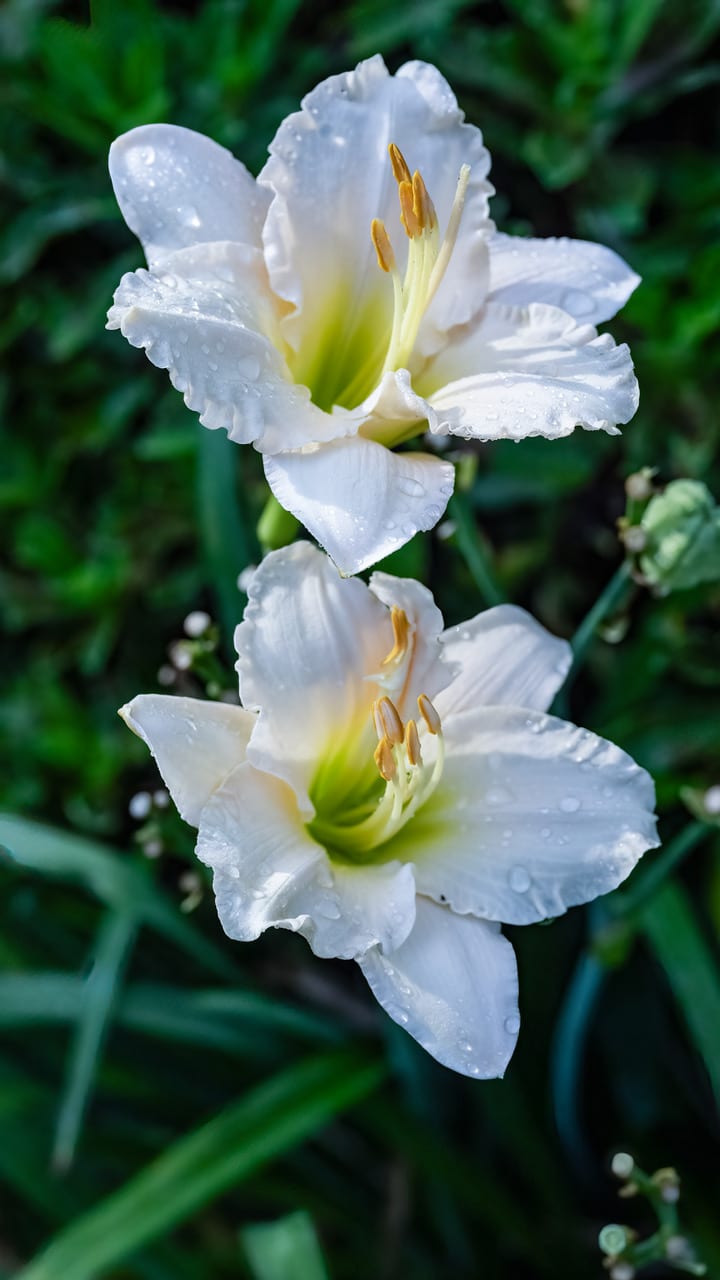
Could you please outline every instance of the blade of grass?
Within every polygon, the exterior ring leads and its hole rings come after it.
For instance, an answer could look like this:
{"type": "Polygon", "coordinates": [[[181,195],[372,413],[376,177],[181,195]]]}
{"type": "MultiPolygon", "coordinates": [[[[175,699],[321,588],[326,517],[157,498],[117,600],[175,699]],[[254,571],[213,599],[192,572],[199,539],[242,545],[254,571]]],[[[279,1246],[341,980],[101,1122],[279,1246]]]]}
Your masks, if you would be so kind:
{"type": "MultiPolygon", "coordinates": [[[[247,1052],[261,1030],[326,1042],[337,1041],[345,1034],[342,1024],[252,992],[233,989],[187,990],[165,984],[136,983],[128,985],[120,996],[114,1015],[118,1025],[156,1037],[209,1045],[226,1050],[247,1052]]],[[[74,1021],[79,1016],[83,998],[83,979],[77,975],[52,972],[0,974],[0,1027],[8,1028],[74,1021]]]]}
{"type": "Polygon", "coordinates": [[[640,925],[658,962],[662,967],[685,1020],[692,1040],[705,1065],[716,1098],[720,1101],[720,970],[710,947],[701,932],[689,896],[679,884],[667,881],[640,911],[640,925]]]}
{"type": "Polygon", "coordinates": [[[223,640],[226,646],[231,646],[234,630],[240,619],[242,603],[237,584],[238,574],[255,558],[256,548],[242,518],[238,497],[237,481],[240,451],[222,431],[203,430],[199,433],[197,487],[197,502],[199,521],[206,562],[217,604],[223,640]]]}
{"type": "Polygon", "coordinates": [[[457,490],[450,501],[448,509],[449,516],[456,524],[455,540],[471,575],[486,606],[493,606],[504,602],[505,597],[495,577],[486,541],[477,526],[472,509],[465,494],[457,490]]]}
{"type": "Polygon", "coordinates": [[[57,1122],[52,1161],[57,1170],[66,1171],[72,1163],[102,1052],[124,972],[136,937],[138,924],[135,912],[123,910],[107,913],[99,929],[90,972],[84,983],[79,1015],[57,1122]]]}
{"type": "Polygon", "coordinates": [[[264,1223],[246,1227],[241,1233],[242,1244],[255,1280],[328,1280],[328,1274],[312,1219],[308,1213],[300,1211],[288,1215],[274,1222],[264,1223]]]}
{"type": "Polygon", "coordinates": [[[237,970],[223,952],[200,934],[165,897],[153,882],[147,868],[135,859],[74,833],[68,833],[38,822],[8,814],[0,814],[0,850],[19,865],[38,874],[78,882],[107,906],[121,911],[130,907],[136,910],[140,919],[219,976],[233,980],[237,980],[237,970]]]}
{"type": "Polygon", "coordinates": [[[385,1073],[383,1065],[356,1052],[332,1052],[299,1062],[257,1087],[196,1130],[178,1140],[132,1180],[67,1227],[19,1275],[16,1280],[93,1280],[143,1246],[189,1217],[209,1201],[275,1157],[302,1142],[339,1111],[360,1100],[376,1088],[385,1073]]]}

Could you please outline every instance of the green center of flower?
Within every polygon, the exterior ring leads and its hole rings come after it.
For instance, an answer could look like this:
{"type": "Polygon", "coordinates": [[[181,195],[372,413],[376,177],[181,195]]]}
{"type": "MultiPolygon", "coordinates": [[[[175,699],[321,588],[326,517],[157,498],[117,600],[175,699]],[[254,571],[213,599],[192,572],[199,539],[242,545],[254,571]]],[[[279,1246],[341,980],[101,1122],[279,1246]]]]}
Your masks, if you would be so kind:
{"type": "MultiPolygon", "coordinates": [[[[310,793],[317,814],[308,827],[309,834],[327,849],[329,856],[343,862],[370,863],[391,855],[388,844],[436,790],[444,768],[444,742],[440,717],[430,699],[423,693],[417,699],[418,717],[403,721],[395,702],[385,693],[373,702],[366,723],[320,768],[310,793]]],[[[394,646],[382,664],[388,673],[404,675],[401,700],[412,663],[412,637],[405,611],[393,607],[394,646]]]]}
{"type": "MultiPolygon", "coordinates": [[[[470,175],[470,166],[462,165],[445,234],[441,241],[435,208],[419,170],[411,173],[401,150],[392,142],[389,149],[393,175],[397,183],[401,222],[409,241],[406,270],[401,277],[388,231],[381,218],[372,219],[370,233],[380,269],[391,277],[393,293],[392,317],[388,337],[387,304],[380,301],[354,315],[344,340],[334,333],[334,360],[310,379],[314,402],[328,409],[334,404],[350,409],[359,405],[378,384],[385,373],[409,367],[422,321],[446,273],[457,238],[470,175]],[[328,379],[333,368],[337,377],[334,386],[329,385],[328,379]]],[[[416,428],[404,434],[417,434],[416,428]]]]}

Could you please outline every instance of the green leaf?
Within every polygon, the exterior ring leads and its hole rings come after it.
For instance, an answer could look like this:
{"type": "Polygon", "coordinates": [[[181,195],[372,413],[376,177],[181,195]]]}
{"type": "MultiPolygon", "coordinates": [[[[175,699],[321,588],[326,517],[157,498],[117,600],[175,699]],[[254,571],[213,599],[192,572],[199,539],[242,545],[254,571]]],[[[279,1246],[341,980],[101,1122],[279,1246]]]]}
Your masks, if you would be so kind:
{"type": "Polygon", "coordinates": [[[682,1012],[695,1047],[703,1060],[716,1097],[720,1102],[720,970],[709,946],[701,932],[690,900],[685,890],[678,883],[667,883],[651,899],[640,914],[640,923],[657,960],[662,967],[682,1012]]]}
{"type": "Polygon", "coordinates": [[[200,935],[155,886],[146,868],[138,861],[79,835],[64,832],[43,824],[9,814],[0,814],[0,848],[17,864],[39,874],[79,882],[107,906],[120,910],[136,908],[140,919],[199,960],[219,975],[236,979],[236,969],[220,950],[200,935]]]}
{"type": "Polygon", "coordinates": [[[238,574],[256,558],[256,546],[242,517],[237,486],[240,451],[222,431],[201,430],[199,440],[197,490],[198,515],[206,562],[217,603],[223,638],[228,645],[240,620],[242,603],[237,584],[238,574]]]}
{"type": "Polygon", "coordinates": [[[71,1165],[82,1124],[121,982],[137,931],[137,914],[128,910],[108,913],[100,926],[89,975],[83,984],[81,1004],[74,1042],[68,1066],[68,1076],[59,1111],[53,1155],[53,1165],[63,1171],[71,1165]]]}
{"type": "Polygon", "coordinates": [[[259,1224],[245,1228],[240,1235],[255,1280],[328,1280],[328,1274],[312,1220],[308,1212],[298,1211],[274,1222],[259,1224]]]}
{"type": "Polygon", "coordinates": [[[302,1061],[260,1085],[199,1128],[178,1140],[125,1186],[90,1210],[58,1235],[43,1252],[18,1274],[17,1280],[93,1280],[141,1247],[190,1217],[205,1204],[277,1156],[298,1145],[339,1112],[374,1091],[384,1075],[383,1065],[355,1052],[335,1052],[302,1061]]]}

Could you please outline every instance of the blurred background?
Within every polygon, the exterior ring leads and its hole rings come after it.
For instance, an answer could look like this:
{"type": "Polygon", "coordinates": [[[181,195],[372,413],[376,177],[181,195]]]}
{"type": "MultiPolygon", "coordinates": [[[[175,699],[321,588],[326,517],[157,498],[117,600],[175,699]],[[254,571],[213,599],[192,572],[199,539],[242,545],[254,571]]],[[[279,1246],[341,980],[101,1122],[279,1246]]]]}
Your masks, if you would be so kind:
{"type": "Polygon", "coordinates": [[[119,274],[142,264],[140,248],[116,211],[105,156],[115,134],[160,119],[211,134],[258,172],[278,122],[317,81],[379,50],[393,70],[409,57],[436,62],[492,151],[496,223],[512,233],[596,238],[620,251],[645,280],[611,330],[632,347],[643,396],[639,412],[620,439],[597,434],[478,447],[461,461],[461,499],[436,533],[419,537],[385,567],[424,578],[452,624],[501,597],[529,607],[553,631],[571,637],[624,558],[615,523],[626,509],[625,477],[649,466],[659,487],[680,476],[705,481],[717,498],[720,286],[720,4],[710,0],[434,0],[392,6],[384,0],[206,0],[200,3],[6,1],[0,16],[0,218],[2,462],[0,466],[3,750],[0,837],[13,856],[0,858],[0,1276],[45,1280],[319,1280],[394,1279],[573,1280],[605,1276],[596,1235],[611,1220],[651,1233],[656,1222],[646,1200],[619,1201],[609,1157],[625,1149],[647,1170],[674,1165],[682,1177],[680,1220],[711,1275],[720,1276],[718,1148],[720,1079],[720,836],[702,796],[720,783],[720,587],[712,582],[660,596],[627,582],[616,590],[562,711],[630,751],[656,778],[667,862],[639,869],[626,891],[544,927],[508,930],[519,956],[523,1028],[504,1082],[474,1083],[441,1069],[377,1009],[354,965],[316,961],[302,939],[277,932],[246,948],[225,940],[192,853],[193,835],[167,806],[149,755],[115,715],[134,693],[163,688],[219,696],[233,685],[229,642],[244,601],[237,576],[260,556],[255,527],[267,496],[257,455],[199,427],[165,377],[103,323],[119,274]],[[221,638],[178,645],[188,613],[209,612],[221,638]]]}

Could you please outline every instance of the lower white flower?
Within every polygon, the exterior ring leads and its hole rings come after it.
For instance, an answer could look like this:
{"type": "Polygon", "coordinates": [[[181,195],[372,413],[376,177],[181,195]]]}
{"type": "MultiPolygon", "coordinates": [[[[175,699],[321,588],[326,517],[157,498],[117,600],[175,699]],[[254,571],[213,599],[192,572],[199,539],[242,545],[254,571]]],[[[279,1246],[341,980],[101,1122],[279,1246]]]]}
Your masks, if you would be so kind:
{"type": "Polygon", "coordinates": [[[622,750],[593,734],[545,714],[571,663],[570,649],[516,606],[499,606],[447,631],[429,591],[416,582],[376,573],[369,584],[341,577],[324,553],[302,542],[267,556],[252,579],[245,619],[235,632],[242,707],[157,694],[137,696],[120,714],[149,746],[182,817],[199,828],[197,855],[213,869],[218,912],[228,936],[248,942],[272,926],[301,932],[318,956],[355,959],[385,1010],[443,1064],[467,1075],[486,1078],[503,1075],[519,1031],[516,962],[499,923],[531,924],[608,892],[625,879],[644,851],[657,844],[652,780],[622,750]]]}

